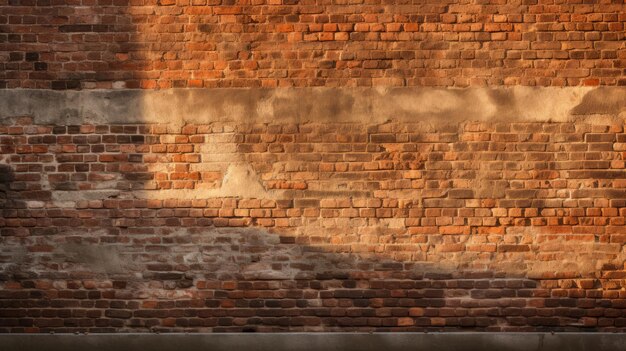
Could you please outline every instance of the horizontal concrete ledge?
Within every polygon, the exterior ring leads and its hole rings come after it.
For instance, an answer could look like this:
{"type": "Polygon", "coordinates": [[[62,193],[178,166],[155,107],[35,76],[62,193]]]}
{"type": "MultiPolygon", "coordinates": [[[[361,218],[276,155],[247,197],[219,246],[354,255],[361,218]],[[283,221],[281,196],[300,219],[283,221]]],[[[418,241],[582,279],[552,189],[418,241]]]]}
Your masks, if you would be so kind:
{"type": "Polygon", "coordinates": [[[230,88],[208,89],[55,91],[51,90],[0,90],[0,123],[11,124],[14,117],[32,116],[37,124],[170,123],[174,124],[224,122],[251,123],[357,122],[380,123],[390,120],[441,123],[456,123],[462,121],[575,121],[583,118],[589,122],[597,121],[601,123],[626,119],[626,87],[575,87],[555,88],[523,87],[519,86],[454,89],[422,87],[366,88],[312,88],[242,89],[230,88]]]}
{"type": "Polygon", "coordinates": [[[3,351],[33,350],[42,351],[78,350],[101,351],[147,350],[158,351],[204,350],[219,351],[245,350],[268,351],[340,350],[345,351],[357,350],[362,351],[424,350],[487,351],[493,350],[536,351],[583,351],[622,350],[626,344],[626,334],[592,333],[587,334],[579,333],[422,333],[395,333],[373,334],[351,333],[314,333],[236,334],[104,334],[84,335],[62,334],[8,334],[0,335],[0,344],[3,351]]]}

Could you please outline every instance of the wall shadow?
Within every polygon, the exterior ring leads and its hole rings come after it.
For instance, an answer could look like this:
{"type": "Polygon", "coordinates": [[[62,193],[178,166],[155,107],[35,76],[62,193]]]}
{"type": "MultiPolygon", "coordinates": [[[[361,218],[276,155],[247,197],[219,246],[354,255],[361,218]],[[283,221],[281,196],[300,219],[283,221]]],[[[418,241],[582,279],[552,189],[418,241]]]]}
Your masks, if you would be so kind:
{"type": "MultiPolygon", "coordinates": [[[[414,142],[390,142],[404,136],[392,126],[332,125],[233,126],[217,123],[206,126],[191,125],[179,126],[165,125],[49,126],[41,130],[56,135],[50,147],[13,161],[3,168],[19,169],[8,188],[22,187],[16,196],[43,203],[45,209],[9,209],[17,215],[12,225],[2,228],[2,276],[0,328],[5,332],[244,331],[408,331],[441,330],[541,331],[608,330],[621,327],[619,319],[598,321],[598,309],[619,306],[620,254],[607,236],[567,235],[563,226],[535,227],[524,215],[491,225],[471,225],[460,211],[467,210],[452,194],[462,195],[484,169],[480,164],[455,171],[441,169],[447,162],[430,137],[450,138],[451,130],[421,130],[414,142]],[[248,189],[261,183],[264,193],[243,197],[236,186],[226,186],[229,175],[244,181],[236,185],[248,189]],[[360,157],[392,168],[371,173],[349,162],[360,157]],[[41,178],[32,178],[33,163],[41,163],[41,178]],[[459,177],[461,182],[441,190],[439,184],[459,177]],[[342,149],[349,143],[359,144],[360,153],[342,149]],[[393,184],[392,193],[376,193],[393,184]],[[421,187],[429,182],[438,187],[421,187]],[[345,163],[348,169],[334,168],[345,163]]],[[[532,201],[511,196],[528,196],[506,186],[502,200],[520,204],[514,211],[536,210],[532,201]]],[[[480,211],[493,210],[496,192],[489,192],[480,211]]],[[[555,221],[576,221],[564,214],[555,216],[555,221]]],[[[462,142],[448,140],[453,149],[464,147],[462,142]]],[[[474,149],[466,155],[481,155],[474,149]]],[[[27,145],[17,142],[16,150],[27,145]]]]}
{"type": "MultiPolygon", "coordinates": [[[[205,126],[165,123],[161,125],[29,126],[6,133],[14,143],[2,151],[16,157],[0,167],[1,240],[0,332],[175,332],[382,331],[466,330],[479,331],[538,331],[622,330],[623,248],[606,233],[569,233],[566,227],[580,222],[546,200],[530,200],[542,192],[540,181],[553,180],[544,172],[530,191],[507,184],[480,165],[480,154],[507,150],[511,141],[465,143],[454,136],[459,128],[431,130],[419,125],[290,125],[234,126],[217,122],[205,126]],[[494,221],[495,194],[506,199],[518,215],[494,221]],[[447,158],[454,152],[473,154],[460,172],[455,173],[447,158]],[[543,230],[530,221],[553,208],[555,222],[543,230]],[[464,215],[466,198],[476,200],[482,215],[464,215]],[[439,134],[438,149],[427,143],[439,134]]],[[[41,7],[19,0],[11,8],[30,8],[56,28],[61,44],[42,51],[24,34],[10,32],[9,68],[2,75],[6,87],[59,89],[116,88],[258,87],[336,85],[469,85],[469,77],[455,83],[438,65],[439,59],[457,60],[464,50],[416,31],[415,37],[434,40],[394,42],[401,50],[379,50],[371,54],[361,77],[350,77],[350,46],[339,42],[315,43],[304,61],[312,70],[301,70],[298,62],[278,62],[295,56],[294,45],[305,37],[270,32],[253,35],[259,20],[273,20],[252,5],[226,1],[210,14],[200,13],[208,6],[182,7],[168,0],[137,6],[125,1],[90,9],[95,12],[82,18],[70,4],[41,7]],[[185,11],[198,11],[202,21],[191,24],[179,23],[185,11]],[[412,60],[418,67],[391,70],[394,60],[412,60]],[[275,35],[274,44],[257,40],[275,35]]],[[[518,158],[497,163],[498,171],[521,171],[518,158]]],[[[290,21],[300,19],[291,6],[271,8],[290,21]]],[[[477,84],[487,84],[490,70],[482,66],[477,84]]],[[[593,211],[621,208],[591,201],[593,211]]],[[[554,171],[553,163],[533,167],[533,171],[554,171]]],[[[437,15],[447,12],[448,5],[432,5],[437,15]]],[[[549,156],[537,162],[552,162],[554,153],[544,149],[549,156]]],[[[326,23],[320,8],[310,9],[326,23]]],[[[349,30],[356,41],[366,36],[349,30]]],[[[519,71],[514,59],[508,72],[519,71]]],[[[597,227],[607,224],[586,218],[597,227]]],[[[424,23],[419,15],[409,20],[424,23]]],[[[511,131],[499,124],[503,135],[511,131]]]]}

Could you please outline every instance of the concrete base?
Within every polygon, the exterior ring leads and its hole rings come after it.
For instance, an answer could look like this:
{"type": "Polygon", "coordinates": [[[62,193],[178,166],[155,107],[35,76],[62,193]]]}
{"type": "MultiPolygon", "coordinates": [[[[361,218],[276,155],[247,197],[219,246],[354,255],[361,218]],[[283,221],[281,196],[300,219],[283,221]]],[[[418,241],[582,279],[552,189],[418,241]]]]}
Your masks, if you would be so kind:
{"type": "Polygon", "coordinates": [[[373,334],[351,333],[295,333],[283,334],[108,334],[86,335],[60,334],[53,335],[35,334],[10,334],[0,335],[0,348],[4,351],[23,351],[28,350],[47,351],[73,350],[106,351],[139,350],[162,351],[203,350],[219,351],[246,350],[264,351],[345,350],[374,351],[411,350],[426,350],[431,351],[444,350],[467,351],[511,350],[528,351],[591,350],[595,351],[610,350],[623,350],[626,346],[626,334],[592,333],[587,334],[575,333],[558,333],[554,334],[534,333],[398,333],[373,334]]]}

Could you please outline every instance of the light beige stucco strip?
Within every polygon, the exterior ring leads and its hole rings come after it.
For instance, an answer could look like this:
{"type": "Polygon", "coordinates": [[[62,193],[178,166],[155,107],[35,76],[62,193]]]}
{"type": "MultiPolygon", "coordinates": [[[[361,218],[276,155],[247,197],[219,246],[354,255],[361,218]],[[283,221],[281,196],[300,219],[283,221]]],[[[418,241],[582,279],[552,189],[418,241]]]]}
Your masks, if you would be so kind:
{"type": "Polygon", "coordinates": [[[422,87],[366,88],[313,88],[241,89],[231,88],[209,89],[53,91],[49,90],[0,90],[0,124],[12,124],[14,117],[30,116],[34,118],[34,123],[63,125],[78,124],[164,123],[182,125],[189,123],[233,122],[238,123],[326,123],[330,122],[349,123],[380,123],[390,120],[411,122],[454,123],[465,121],[490,121],[521,122],[525,121],[552,122],[578,121],[582,118],[591,123],[617,122],[626,118],[626,87],[489,87],[457,89],[422,87]]]}

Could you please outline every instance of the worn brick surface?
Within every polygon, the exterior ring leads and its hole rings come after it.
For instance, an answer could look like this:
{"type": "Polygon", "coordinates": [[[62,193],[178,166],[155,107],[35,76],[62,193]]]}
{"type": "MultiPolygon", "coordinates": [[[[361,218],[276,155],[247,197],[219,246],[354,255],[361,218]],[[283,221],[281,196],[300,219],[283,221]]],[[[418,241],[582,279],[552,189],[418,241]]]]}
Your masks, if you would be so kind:
{"type": "MultiPolygon", "coordinates": [[[[113,124],[110,119],[98,125],[42,125],[41,118],[6,118],[0,127],[0,332],[253,331],[418,331],[430,330],[515,331],[623,331],[626,327],[626,230],[626,134],[618,117],[624,111],[617,90],[585,95],[581,87],[580,104],[562,119],[563,100],[555,104],[556,115],[497,117],[498,122],[471,122],[489,115],[454,120],[442,112],[438,118],[393,120],[383,123],[361,120],[297,123],[216,123],[220,116],[209,115],[205,124],[175,124],[186,116],[162,116],[162,124],[113,124]]],[[[408,86],[626,86],[625,5],[623,1],[475,0],[460,1],[182,0],[134,1],[0,0],[0,88],[72,89],[408,86]]],[[[515,98],[495,90],[489,96],[506,100],[517,110],[515,98]]],[[[453,104],[458,102],[436,95],[432,101],[453,104]]],[[[89,120],[89,108],[75,112],[89,120]]]]}
{"type": "MultiPolygon", "coordinates": [[[[451,125],[427,125],[420,123],[361,124],[357,123],[254,125],[215,123],[203,125],[33,125],[27,117],[0,130],[0,332],[241,331],[368,331],[474,330],[507,331],[554,330],[622,330],[626,327],[624,229],[626,210],[625,136],[623,126],[580,123],[463,123],[451,125]]],[[[389,23],[386,30],[399,28],[389,23]]],[[[79,27],[67,27],[65,34],[79,27]]]]}
{"type": "Polygon", "coordinates": [[[626,85],[626,55],[625,38],[626,6],[622,0],[568,1],[540,0],[466,0],[460,1],[442,0],[396,1],[362,0],[329,1],[321,0],[149,0],[145,1],[111,0],[86,1],[70,0],[0,0],[0,88],[80,89],[84,88],[157,88],[329,86],[423,86],[524,85],[535,86],[626,85]]]}

